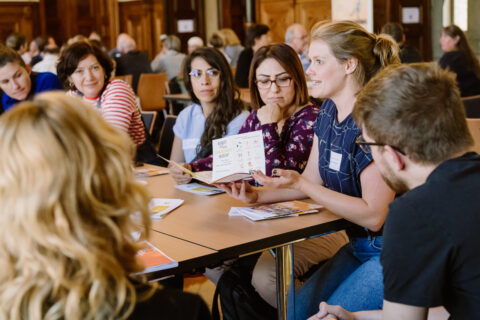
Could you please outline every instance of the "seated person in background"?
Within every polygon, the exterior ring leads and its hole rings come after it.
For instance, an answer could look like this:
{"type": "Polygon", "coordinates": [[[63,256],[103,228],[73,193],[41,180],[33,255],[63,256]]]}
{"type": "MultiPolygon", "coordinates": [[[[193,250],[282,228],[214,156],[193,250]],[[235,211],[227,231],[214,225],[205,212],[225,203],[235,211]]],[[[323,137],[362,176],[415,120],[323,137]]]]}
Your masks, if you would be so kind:
{"type": "Polygon", "coordinates": [[[173,79],[178,76],[182,69],[183,65],[186,55],[179,52],[181,48],[181,41],[177,36],[173,35],[168,35],[163,41],[163,45],[162,50],[155,58],[151,63],[152,72],[156,73],[167,72],[168,74],[168,80],[173,79]]]}
{"type": "Polygon", "coordinates": [[[57,67],[59,56],[59,49],[56,45],[52,45],[48,44],[44,47],[44,49],[42,53],[43,59],[32,67],[32,71],[37,72],[48,72],[56,74],[57,72],[57,67]]]}
{"type": "Polygon", "coordinates": [[[310,64],[310,60],[307,55],[308,47],[308,34],[304,26],[300,24],[296,23],[288,27],[285,33],[285,43],[294,49],[298,56],[302,64],[302,67],[305,73],[310,64]]]}
{"type": "Polygon", "coordinates": [[[414,47],[406,44],[406,40],[403,28],[401,24],[393,22],[389,22],[382,27],[381,32],[382,33],[392,36],[399,46],[400,49],[399,54],[400,59],[402,63],[407,63],[422,62],[423,60],[421,56],[419,51],[414,47]]]}
{"type": "Polygon", "coordinates": [[[208,41],[208,46],[216,49],[220,51],[224,56],[229,64],[231,65],[231,59],[225,52],[225,40],[223,34],[219,32],[214,32],[211,36],[208,41]]]}
{"type": "Polygon", "coordinates": [[[14,50],[21,56],[24,61],[26,65],[29,65],[31,58],[27,51],[28,49],[26,38],[24,35],[18,32],[16,32],[11,34],[6,38],[5,45],[10,48],[14,50]]]}
{"type": "Polygon", "coordinates": [[[203,39],[197,36],[192,36],[194,37],[189,38],[187,42],[187,50],[188,54],[190,54],[195,50],[198,48],[204,47],[204,43],[203,39]]]}
{"type": "Polygon", "coordinates": [[[253,56],[255,52],[263,46],[267,45],[271,43],[271,38],[270,29],[267,25],[261,24],[255,24],[247,28],[246,43],[247,47],[241,52],[238,59],[236,71],[235,76],[235,80],[237,84],[240,88],[249,88],[248,80],[250,67],[253,56]]]}
{"type": "Polygon", "coordinates": [[[121,47],[124,42],[128,41],[129,38],[131,38],[128,34],[124,33],[120,33],[117,38],[116,45],[116,47],[108,52],[108,56],[113,59],[120,57],[122,55],[122,51],[121,47]]]}
{"type": "Polygon", "coordinates": [[[139,231],[147,240],[150,230],[149,194],[136,180],[132,171],[132,145],[127,136],[111,128],[94,109],[86,107],[82,101],[59,93],[48,93],[37,96],[32,102],[24,102],[0,118],[0,229],[0,263],[3,267],[0,277],[0,318],[5,319],[125,319],[158,319],[160,314],[167,319],[211,319],[205,304],[198,296],[161,288],[157,285],[148,283],[145,278],[131,275],[144,269],[134,259],[139,248],[131,232],[139,231]]]}
{"type": "Polygon", "coordinates": [[[61,56],[57,67],[58,75],[65,87],[69,89],[67,95],[74,96],[83,97],[83,100],[97,108],[108,123],[120,130],[127,133],[137,147],[141,146],[146,140],[145,128],[144,127],[135,95],[131,87],[125,82],[121,80],[116,80],[110,81],[111,74],[113,69],[113,62],[103,50],[96,45],[92,45],[85,41],[80,41],[73,44],[64,49],[61,56]]]}
{"type": "Polygon", "coordinates": [[[31,67],[43,60],[42,51],[43,53],[45,47],[48,43],[48,38],[45,36],[39,36],[30,42],[29,52],[31,57],[30,65],[31,67]]]}
{"type": "Polygon", "coordinates": [[[56,75],[48,72],[42,73],[30,72],[21,56],[14,50],[8,47],[0,46],[0,87],[3,91],[2,100],[3,110],[7,110],[19,102],[32,99],[35,94],[44,91],[59,90],[63,89],[56,75]]]}
{"type": "Polygon", "coordinates": [[[124,41],[120,44],[120,48],[122,55],[119,57],[115,58],[116,64],[116,70],[115,74],[118,76],[132,74],[132,87],[135,93],[137,92],[137,88],[140,74],[145,73],[152,73],[149,59],[147,55],[143,52],[136,49],[136,43],[134,39],[129,36],[124,38],[124,41]]]}
{"type": "Polygon", "coordinates": [[[218,33],[222,34],[225,41],[224,46],[225,53],[229,56],[230,60],[230,66],[235,67],[237,66],[237,62],[240,54],[244,49],[244,48],[241,44],[240,40],[236,34],[232,29],[228,28],[223,28],[218,31],[218,33]]]}
{"type": "Polygon", "coordinates": [[[386,69],[371,81],[359,95],[354,111],[355,119],[363,129],[365,147],[369,148],[384,178],[392,188],[404,194],[391,203],[385,226],[382,259],[384,282],[384,295],[383,312],[362,312],[351,314],[338,307],[321,304],[319,313],[310,319],[333,319],[327,313],[334,314],[336,319],[405,319],[414,320],[427,319],[446,319],[450,316],[444,311],[427,309],[443,305],[453,319],[477,319],[480,314],[480,260],[479,249],[480,201],[478,197],[480,186],[480,156],[473,152],[468,152],[473,141],[468,129],[459,92],[451,75],[433,64],[415,64],[408,66],[399,66],[386,69]]]}
{"type": "Polygon", "coordinates": [[[474,96],[480,94],[480,63],[469,43],[463,31],[457,25],[451,25],[443,28],[440,40],[441,48],[445,52],[438,63],[443,69],[447,69],[455,73],[458,86],[462,97],[474,96]]]}
{"type": "MultiPolygon", "coordinates": [[[[240,98],[240,94],[234,83],[230,67],[222,53],[215,49],[204,47],[196,50],[186,58],[184,70],[184,79],[187,90],[194,103],[180,112],[173,129],[175,134],[171,155],[171,160],[182,163],[185,168],[193,169],[188,163],[207,157],[212,154],[212,140],[231,135],[237,134],[249,114],[240,98]]],[[[178,184],[184,184],[190,182],[191,176],[184,173],[176,167],[170,167],[170,173],[178,184]]]]}

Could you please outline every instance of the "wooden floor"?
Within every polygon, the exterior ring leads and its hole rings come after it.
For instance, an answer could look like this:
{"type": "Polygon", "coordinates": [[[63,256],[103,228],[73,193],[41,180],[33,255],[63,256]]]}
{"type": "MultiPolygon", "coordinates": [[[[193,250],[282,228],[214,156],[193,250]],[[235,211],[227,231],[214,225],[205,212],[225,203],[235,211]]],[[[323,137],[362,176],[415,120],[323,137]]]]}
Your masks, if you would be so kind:
{"type": "Polygon", "coordinates": [[[212,306],[212,301],[215,289],[215,285],[208,279],[204,275],[193,277],[188,277],[184,278],[184,291],[194,293],[200,295],[207,304],[210,310],[212,306]]]}

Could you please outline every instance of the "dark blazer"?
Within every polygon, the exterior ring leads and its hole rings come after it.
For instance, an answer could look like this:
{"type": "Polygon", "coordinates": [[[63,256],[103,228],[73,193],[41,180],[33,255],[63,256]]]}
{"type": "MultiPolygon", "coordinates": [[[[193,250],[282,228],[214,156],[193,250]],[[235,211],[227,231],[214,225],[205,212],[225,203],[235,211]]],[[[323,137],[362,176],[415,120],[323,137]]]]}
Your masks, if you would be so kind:
{"type": "Polygon", "coordinates": [[[123,75],[132,74],[132,87],[135,93],[137,92],[138,81],[141,73],[152,73],[152,71],[149,58],[145,53],[137,50],[133,50],[115,59],[117,64],[116,69],[116,75],[123,75]]]}
{"type": "Polygon", "coordinates": [[[461,97],[466,97],[480,94],[480,78],[467,66],[465,56],[462,51],[452,51],[444,53],[444,54],[438,62],[441,68],[448,69],[453,72],[457,74],[457,83],[461,93],[461,97]]]}
{"type": "Polygon", "coordinates": [[[249,87],[248,80],[250,65],[252,61],[253,57],[253,49],[251,48],[245,48],[240,54],[238,61],[235,75],[235,79],[237,84],[240,88],[247,88],[249,87]]]}

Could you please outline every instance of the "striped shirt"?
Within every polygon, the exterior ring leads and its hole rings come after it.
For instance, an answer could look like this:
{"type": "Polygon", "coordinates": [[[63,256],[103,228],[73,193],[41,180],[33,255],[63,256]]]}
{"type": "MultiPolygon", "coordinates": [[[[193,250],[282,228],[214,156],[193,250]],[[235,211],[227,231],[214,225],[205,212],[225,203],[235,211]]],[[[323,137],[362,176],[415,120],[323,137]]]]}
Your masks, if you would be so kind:
{"type": "MultiPolygon", "coordinates": [[[[100,107],[103,118],[111,125],[123,131],[128,133],[131,138],[138,147],[140,145],[146,140],[144,127],[135,95],[131,87],[125,82],[121,80],[112,80],[107,86],[101,95],[101,97],[90,98],[83,96],[83,100],[92,105],[100,107]]],[[[67,95],[74,96],[82,95],[77,91],[69,91],[67,95]]]]}

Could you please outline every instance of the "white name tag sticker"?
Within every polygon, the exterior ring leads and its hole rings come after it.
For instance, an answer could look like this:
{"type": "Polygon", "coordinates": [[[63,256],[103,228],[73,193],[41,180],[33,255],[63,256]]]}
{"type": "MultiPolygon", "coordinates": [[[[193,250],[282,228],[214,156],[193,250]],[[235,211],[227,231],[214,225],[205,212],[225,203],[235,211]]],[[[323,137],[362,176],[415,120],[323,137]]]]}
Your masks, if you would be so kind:
{"type": "Polygon", "coordinates": [[[329,168],[336,171],[339,171],[342,159],[342,154],[331,151],[330,152],[330,157],[329,168]]]}

